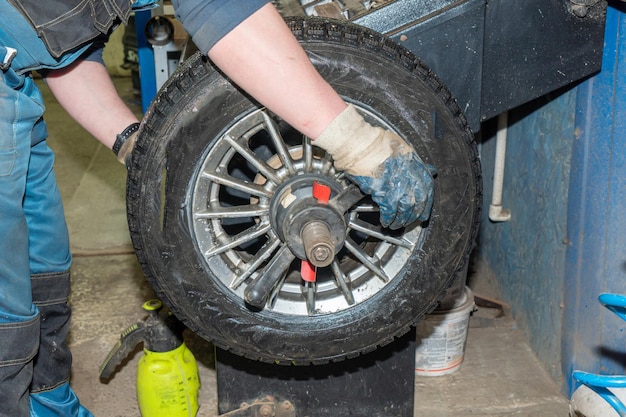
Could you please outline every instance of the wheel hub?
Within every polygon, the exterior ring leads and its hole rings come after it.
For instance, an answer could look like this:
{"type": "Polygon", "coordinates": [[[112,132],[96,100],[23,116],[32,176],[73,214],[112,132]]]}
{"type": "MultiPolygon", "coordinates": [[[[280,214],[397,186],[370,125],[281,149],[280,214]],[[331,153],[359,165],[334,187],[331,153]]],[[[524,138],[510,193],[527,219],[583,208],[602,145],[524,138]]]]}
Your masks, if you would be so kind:
{"type": "Polygon", "coordinates": [[[270,220],[274,230],[283,242],[285,242],[294,255],[301,259],[310,261],[314,265],[318,267],[324,267],[331,264],[336,254],[344,245],[347,225],[345,214],[338,210],[333,204],[329,204],[329,199],[339,194],[344,189],[337,183],[327,177],[311,174],[296,177],[283,183],[276,191],[270,205],[270,220]],[[321,197],[317,190],[327,190],[327,196],[321,197]]]}

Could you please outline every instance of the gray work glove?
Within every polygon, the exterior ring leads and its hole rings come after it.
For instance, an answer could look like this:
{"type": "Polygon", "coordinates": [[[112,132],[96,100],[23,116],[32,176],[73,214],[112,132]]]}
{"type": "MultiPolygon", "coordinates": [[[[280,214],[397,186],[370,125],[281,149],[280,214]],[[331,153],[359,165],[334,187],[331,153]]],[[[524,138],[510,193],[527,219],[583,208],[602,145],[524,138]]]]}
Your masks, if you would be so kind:
{"type": "Polygon", "coordinates": [[[133,123],[126,128],[123,132],[117,135],[116,140],[112,148],[113,151],[117,157],[118,161],[126,166],[128,166],[129,161],[137,139],[137,132],[139,128],[140,124],[138,123],[133,123]]]}
{"type": "Polygon", "coordinates": [[[431,172],[409,144],[397,135],[380,127],[375,127],[366,122],[353,106],[349,105],[322,133],[313,143],[325,150],[333,157],[335,167],[346,172],[364,193],[371,195],[380,208],[380,221],[383,226],[398,229],[417,220],[425,221],[430,217],[433,201],[434,181],[431,172]]]}

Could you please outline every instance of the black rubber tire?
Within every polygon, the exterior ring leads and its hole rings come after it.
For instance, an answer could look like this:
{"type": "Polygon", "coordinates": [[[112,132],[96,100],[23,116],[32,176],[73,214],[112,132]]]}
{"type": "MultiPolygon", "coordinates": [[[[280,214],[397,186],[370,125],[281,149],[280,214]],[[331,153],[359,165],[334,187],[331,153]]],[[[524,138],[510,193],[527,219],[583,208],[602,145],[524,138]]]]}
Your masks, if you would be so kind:
{"type": "Polygon", "coordinates": [[[433,310],[458,273],[465,268],[478,230],[482,195],[480,164],[474,137],[457,103],[440,80],[411,53],[382,35],[349,23],[313,18],[290,18],[287,22],[321,74],[348,100],[377,114],[413,145],[422,159],[436,167],[435,200],[431,218],[424,227],[422,241],[396,277],[381,291],[366,301],[336,313],[310,316],[294,316],[251,310],[212,275],[194,241],[190,226],[191,184],[207,151],[226,128],[260,106],[227,81],[205,56],[196,55],[184,62],[161,90],[149,109],[140,129],[138,142],[130,164],[127,187],[128,219],[133,244],[145,274],[161,299],[191,330],[222,348],[255,360],[294,365],[320,364],[356,356],[373,350],[404,334],[427,313],[433,310]]]}

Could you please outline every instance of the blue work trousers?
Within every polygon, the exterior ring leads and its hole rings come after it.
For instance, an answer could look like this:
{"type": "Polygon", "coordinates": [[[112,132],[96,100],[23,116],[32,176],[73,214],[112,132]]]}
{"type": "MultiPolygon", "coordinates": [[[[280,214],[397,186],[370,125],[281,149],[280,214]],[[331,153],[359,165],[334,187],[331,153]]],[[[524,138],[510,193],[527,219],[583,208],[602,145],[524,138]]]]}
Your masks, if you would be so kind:
{"type": "Polygon", "coordinates": [[[47,133],[43,117],[44,105],[41,93],[31,75],[32,69],[61,67],[71,62],[79,53],[59,59],[52,58],[27,21],[4,0],[0,1],[0,137],[0,416],[5,417],[77,417],[92,416],[81,405],[69,385],[71,358],[65,339],[69,325],[70,308],[67,304],[71,258],[68,235],[62,204],[53,169],[54,156],[46,141],[47,133]]]}

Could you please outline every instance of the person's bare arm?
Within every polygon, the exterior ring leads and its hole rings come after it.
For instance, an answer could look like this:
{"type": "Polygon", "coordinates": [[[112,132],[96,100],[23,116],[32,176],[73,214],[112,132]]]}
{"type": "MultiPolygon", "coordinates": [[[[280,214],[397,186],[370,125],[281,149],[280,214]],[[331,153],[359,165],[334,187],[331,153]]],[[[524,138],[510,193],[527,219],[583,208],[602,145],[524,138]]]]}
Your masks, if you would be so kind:
{"type": "Polygon", "coordinates": [[[117,135],[133,123],[138,122],[137,118],[119,96],[105,67],[101,63],[92,61],[79,61],[68,67],[60,70],[50,71],[46,77],[48,86],[56,98],[69,114],[73,118],[85,129],[108,148],[112,148],[117,135]]]}
{"type": "Polygon", "coordinates": [[[208,53],[209,58],[236,83],[261,103],[277,114],[299,131],[312,139],[317,138],[327,125],[346,108],[346,103],[319,74],[273,5],[268,3],[220,40],[208,53]]]}

